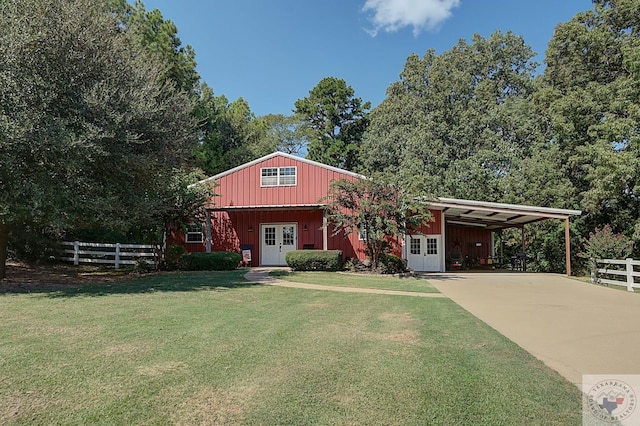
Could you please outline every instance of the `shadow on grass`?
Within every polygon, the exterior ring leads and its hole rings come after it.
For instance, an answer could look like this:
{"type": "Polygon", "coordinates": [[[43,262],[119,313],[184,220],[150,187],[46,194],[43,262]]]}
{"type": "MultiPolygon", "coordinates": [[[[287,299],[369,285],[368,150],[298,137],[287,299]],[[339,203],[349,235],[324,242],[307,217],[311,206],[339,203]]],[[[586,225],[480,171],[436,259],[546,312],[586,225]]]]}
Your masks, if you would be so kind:
{"type": "MultiPolygon", "coordinates": [[[[129,277],[119,280],[105,282],[89,283],[79,285],[51,286],[36,287],[25,292],[35,294],[43,294],[47,297],[54,298],[59,298],[85,296],[104,296],[122,294],[139,294],[159,292],[223,291],[239,288],[256,286],[260,284],[249,282],[244,278],[245,270],[235,270],[233,271],[172,272],[167,272],[129,277]]],[[[10,293],[26,293],[23,291],[16,291],[10,293]]]]}

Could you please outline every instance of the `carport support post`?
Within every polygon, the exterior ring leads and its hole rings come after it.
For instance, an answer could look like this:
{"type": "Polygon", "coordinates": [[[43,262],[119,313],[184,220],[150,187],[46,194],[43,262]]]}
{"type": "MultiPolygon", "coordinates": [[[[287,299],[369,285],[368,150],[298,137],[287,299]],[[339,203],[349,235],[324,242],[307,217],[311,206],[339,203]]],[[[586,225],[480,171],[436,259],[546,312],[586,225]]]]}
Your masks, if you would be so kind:
{"type": "Polygon", "coordinates": [[[206,236],[206,253],[210,253],[212,248],[211,245],[212,232],[211,221],[211,211],[207,209],[206,214],[205,222],[206,236]]]}
{"type": "Polygon", "coordinates": [[[323,236],[323,250],[327,251],[328,247],[328,223],[326,210],[323,209],[323,224],[322,228],[323,236]]]}
{"type": "Polygon", "coordinates": [[[569,217],[568,217],[566,218],[565,219],[565,246],[566,268],[566,272],[567,276],[571,276],[571,267],[570,244],[570,236],[569,217]]]}
{"type": "Polygon", "coordinates": [[[526,271],[526,263],[525,244],[525,240],[524,225],[522,225],[521,228],[521,232],[522,252],[522,268],[525,273],[526,271]]]}

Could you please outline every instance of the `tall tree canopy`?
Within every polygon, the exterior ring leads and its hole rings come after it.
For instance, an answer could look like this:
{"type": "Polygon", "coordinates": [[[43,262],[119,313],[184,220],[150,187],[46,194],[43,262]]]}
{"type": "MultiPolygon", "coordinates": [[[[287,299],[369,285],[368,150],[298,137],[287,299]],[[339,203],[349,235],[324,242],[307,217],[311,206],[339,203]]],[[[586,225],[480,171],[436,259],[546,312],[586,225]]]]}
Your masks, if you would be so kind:
{"type": "Polygon", "coordinates": [[[531,61],[534,53],[522,38],[511,33],[496,32],[487,39],[475,34],[470,44],[463,40],[450,50],[438,56],[431,49],[421,58],[414,54],[409,55],[399,81],[388,87],[387,98],[371,113],[371,122],[364,141],[363,162],[367,170],[399,171],[408,182],[421,175],[424,179],[427,192],[437,195],[497,201],[504,197],[503,177],[519,172],[519,161],[528,155],[531,145],[543,139],[529,101],[534,89],[533,74],[537,64],[531,61]]]}
{"type": "Polygon", "coordinates": [[[363,102],[361,98],[355,97],[355,91],[344,80],[333,77],[328,77],[323,79],[309,92],[309,96],[295,101],[295,112],[305,124],[309,131],[310,139],[307,158],[329,165],[355,171],[359,163],[360,147],[363,134],[369,122],[368,111],[371,107],[370,102],[363,102]]]}
{"type": "Polygon", "coordinates": [[[550,123],[548,140],[561,154],[562,171],[575,187],[575,202],[586,211],[581,222],[585,227],[583,235],[610,222],[616,232],[624,232],[631,237],[635,224],[636,240],[640,241],[640,104],[640,0],[595,0],[594,9],[578,14],[568,22],[558,25],[546,53],[547,66],[543,78],[543,86],[537,96],[541,109],[547,111],[550,123]]]}
{"type": "Polygon", "coordinates": [[[307,145],[310,137],[309,133],[303,122],[296,115],[287,116],[280,114],[270,114],[262,117],[267,127],[266,134],[266,145],[273,147],[277,150],[291,154],[300,154],[307,145]]]}
{"type": "Polygon", "coordinates": [[[107,10],[112,12],[119,21],[122,28],[126,30],[137,44],[143,48],[146,53],[164,65],[163,77],[174,82],[177,89],[185,91],[195,96],[198,91],[200,77],[196,69],[195,50],[189,45],[183,46],[178,34],[178,28],[172,21],[164,18],[160,10],[156,9],[147,11],[142,1],[138,0],[132,5],[125,0],[102,0],[105,4],[107,10]]]}
{"type": "Polygon", "coordinates": [[[224,95],[216,96],[211,88],[203,83],[196,110],[196,116],[200,125],[199,140],[195,150],[196,165],[208,174],[213,175],[275,151],[275,142],[267,137],[268,125],[265,119],[256,117],[251,111],[248,103],[242,97],[230,103],[224,95]]]}
{"type": "Polygon", "coordinates": [[[153,190],[175,169],[180,169],[191,149],[196,126],[191,114],[192,104],[185,92],[175,90],[173,84],[161,76],[165,66],[136,45],[117,22],[92,0],[3,0],[0,4],[0,55],[3,59],[0,68],[0,277],[4,276],[7,241],[10,231],[30,223],[64,228],[89,224],[122,227],[149,219],[148,201],[153,190]]]}
{"type": "Polygon", "coordinates": [[[252,113],[248,104],[242,97],[230,103],[225,95],[214,95],[213,89],[200,79],[196,66],[195,53],[191,45],[182,45],[176,25],[170,20],[165,19],[159,9],[146,10],[142,1],[138,0],[132,5],[125,0],[103,0],[133,41],[139,45],[150,56],[164,64],[163,78],[174,83],[177,89],[185,91],[196,103],[194,114],[198,124],[198,134],[194,136],[194,164],[209,174],[215,174],[271,152],[274,149],[267,140],[267,127],[263,121],[252,113]]]}

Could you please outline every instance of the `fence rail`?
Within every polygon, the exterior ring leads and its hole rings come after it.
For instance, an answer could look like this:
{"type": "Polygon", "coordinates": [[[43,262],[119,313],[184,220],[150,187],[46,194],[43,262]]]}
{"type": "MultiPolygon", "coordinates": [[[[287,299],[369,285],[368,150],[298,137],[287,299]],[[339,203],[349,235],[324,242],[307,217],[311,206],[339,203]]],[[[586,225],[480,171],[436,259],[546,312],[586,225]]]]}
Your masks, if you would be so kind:
{"type": "Polygon", "coordinates": [[[60,260],[72,262],[77,266],[81,263],[104,264],[113,264],[117,270],[122,265],[133,265],[142,258],[148,263],[153,265],[157,265],[157,254],[160,247],[153,245],[111,243],[92,243],[75,241],[73,242],[62,242],[63,250],[63,255],[60,260]]]}
{"type": "Polygon", "coordinates": [[[640,266],[640,260],[636,260],[629,258],[623,260],[607,259],[599,259],[595,260],[596,264],[596,268],[591,275],[591,282],[598,283],[626,286],[628,291],[634,292],[634,288],[640,288],[640,272],[634,269],[635,266],[640,266]],[[604,267],[599,266],[604,265],[604,267]]]}

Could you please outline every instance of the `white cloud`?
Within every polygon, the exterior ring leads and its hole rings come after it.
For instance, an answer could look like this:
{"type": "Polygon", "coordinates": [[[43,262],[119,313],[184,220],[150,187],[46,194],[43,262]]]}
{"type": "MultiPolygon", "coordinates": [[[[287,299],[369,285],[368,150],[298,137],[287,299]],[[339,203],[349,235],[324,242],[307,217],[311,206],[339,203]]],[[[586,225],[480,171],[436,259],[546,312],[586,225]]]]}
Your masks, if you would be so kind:
{"type": "Polygon", "coordinates": [[[414,35],[418,35],[423,30],[427,30],[435,28],[439,25],[451,15],[451,10],[460,4],[460,0],[366,0],[363,11],[367,12],[372,11],[373,13],[370,19],[374,25],[374,29],[368,32],[374,36],[381,30],[388,32],[394,32],[405,27],[412,26],[414,35]]]}

